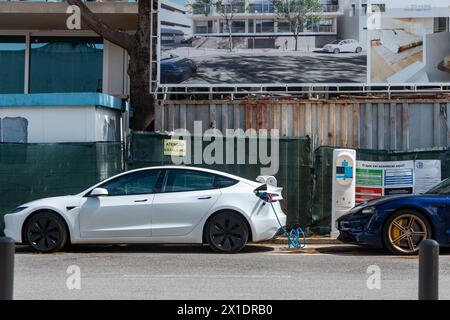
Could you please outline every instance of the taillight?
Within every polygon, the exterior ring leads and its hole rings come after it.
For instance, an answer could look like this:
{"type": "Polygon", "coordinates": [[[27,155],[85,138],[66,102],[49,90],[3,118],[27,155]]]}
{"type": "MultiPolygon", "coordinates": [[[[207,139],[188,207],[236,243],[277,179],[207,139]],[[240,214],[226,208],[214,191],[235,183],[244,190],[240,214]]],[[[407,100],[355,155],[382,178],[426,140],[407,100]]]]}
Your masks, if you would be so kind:
{"type": "Polygon", "coordinates": [[[276,202],[278,201],[274,198],[278,195],[265,192],[255,192],[256,195],[264,201],[267,202],[276,202]]]}

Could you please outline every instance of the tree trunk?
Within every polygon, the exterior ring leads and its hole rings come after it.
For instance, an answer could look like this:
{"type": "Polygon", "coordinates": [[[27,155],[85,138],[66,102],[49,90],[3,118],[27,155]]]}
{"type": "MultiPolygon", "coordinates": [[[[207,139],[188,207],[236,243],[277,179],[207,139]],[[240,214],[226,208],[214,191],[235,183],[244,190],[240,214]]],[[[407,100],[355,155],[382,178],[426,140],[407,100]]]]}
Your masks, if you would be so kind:
{"type": "MultiPolygon", "coordinates": [[[[138,26],[137,31],[134,37],[134,45],[130,47],[128,51],[130,58],[128,70],[128,74],[130,79],[130,104],[133,111],[133,115],[130,126],[133,130],[141,130],[150,131],[154,130],[153,122],[154,118],[154,106],[155,100],[152,92],[154,89],[150,81],[150,57],[153,56],[153,61],[156,61],[156,39],[152,39],[153,43],[153,52],[150,52],[150,41],[151,36],[150,31],[151,27],[150,22],[151,18],[150,14],[151,10],[150,0],[139,0],[139,9],[138,26]]],[[[155,13],[153,16],[153,31],[157,32],[157,17],[155,13]]],[[[156,64],[153,64],[152,73],[153,79],[156,75],[156,64]]],[[[158,6],[158,1],[154,0],[153,3],[154,7],[153,9],[156,13],[158,6]]]]}
{"type": "Polygon", "coordinates": [[[295,51],[298,51],[298,34],[296,34],[294,35],[295,39],[295,51]]]}
{"type": "Polygon", "coordinates": [[[231,53],[233,48],[232,37],[231,22],[226,23],[228,24],[229,38],[229,49],[231,53]]]}
{"type": "Polygon", "coordinates": [[[130,52],[129,51],[130,58],[128,70],[128,74],[130,79],[130,104],[133,111],[133,115],[130,126],[133,130],[149,131],[153,131],[154,109],[154,96],[150,92],[150,83],[149,62],[150,54],[149,50],[141,50],[144,48],[137,48],[137,47],[130,52]]]}

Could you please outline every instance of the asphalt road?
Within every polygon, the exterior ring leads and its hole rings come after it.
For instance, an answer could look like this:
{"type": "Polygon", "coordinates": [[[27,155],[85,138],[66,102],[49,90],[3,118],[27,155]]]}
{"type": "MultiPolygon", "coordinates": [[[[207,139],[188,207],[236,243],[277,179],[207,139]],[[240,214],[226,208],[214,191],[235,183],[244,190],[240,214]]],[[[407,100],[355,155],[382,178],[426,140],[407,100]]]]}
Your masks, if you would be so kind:
{"type": "MultiPolygon", "coordinates": [[[[310,249],[302,253],[289,253],[281,246],[266,246],[260,245],[248,246],[241,254],[229,255],[214,254],[206,247],[184,246],[112,246],[76,247],[67,252],[52,254],[36,254],[18,247],[16,257],[15,298],[20,299],[238,299],[417,299],[418,258],[414,257],[392,257],[383,252],[349,247],[324,246],[310,254],[310,249]],[[367,273],[368,266],[378,266],[380,271],[380,289],[368,289],[367,280],[372,274],[367,273]],[[67,273],[68,266],[79,266],[80,276],[80,289],[67,289],[67,282],[76,287],[73,275],[67,273]]],[[[446,250],[440,256],[440,298],[450,299],[450,251],[446,250]]],[[[378,282],[368,281],[373,284],[378,282]]]]}
{"type": "Polygon", "coordinates": [[[300,55],[293,52],[281,52],[277,54],[245,54],[209,55],[198,57],[190,57],[198,66],[197,73],[183,83],[189,84],[208,83],[362,83],[366,82],[366,68],[367,58],[365,54],[344,53],[340,54],[318,53],[311,53],[300,55]]]}

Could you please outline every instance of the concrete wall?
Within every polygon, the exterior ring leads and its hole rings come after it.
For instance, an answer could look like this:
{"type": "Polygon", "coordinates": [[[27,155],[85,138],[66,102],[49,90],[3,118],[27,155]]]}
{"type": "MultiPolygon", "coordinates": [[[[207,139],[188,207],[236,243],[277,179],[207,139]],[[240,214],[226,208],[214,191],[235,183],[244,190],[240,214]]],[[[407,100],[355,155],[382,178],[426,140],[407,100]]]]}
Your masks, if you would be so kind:
{"type": "Polygon", "coordinates": [[[28,125],[27,129],[28,135],[26,141],[20,142],[35,143],[79,142],[114,141],[120,141],[120,112],[91,106],[73,106],[69,107],[0,107],[0,118],[23,118],[27,120],[28,125]]]}
{"type": "Polygon", "coordinates": [[[103,93],[118,96],[127,95],[129,91],[129,79],[127,74],[128,62],[128,55],[125,50],[110,42],[104,39],[103,71],[103,93]]]}

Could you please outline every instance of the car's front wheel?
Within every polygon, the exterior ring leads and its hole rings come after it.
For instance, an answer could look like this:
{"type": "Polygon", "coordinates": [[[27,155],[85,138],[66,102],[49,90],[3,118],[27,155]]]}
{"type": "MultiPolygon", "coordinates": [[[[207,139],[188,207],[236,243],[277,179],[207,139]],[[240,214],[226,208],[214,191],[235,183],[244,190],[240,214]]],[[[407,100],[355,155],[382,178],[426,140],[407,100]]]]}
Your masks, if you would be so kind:
{"type": "Polygon", "coordinates": [[[361,47],[357,47],[355,51],[357,53],[361,53],[362,52],[362,48],[361,47]]]}
{"type": "Polygon", "coordinates": [[[410,255],[417,254],[419,249],[419,243],[423,240],[431,237],[431,228],[425,217],[420,213],[413,210],[402,210],[389,217],[383,229],[383,236],[385,245],[392,253],[402,255],[410,255]]]}
{"type": "Polygon", "coordinates": [[[66,244],[68,236],[67,230],[64,222],[62,218],[50,212],[43,212],[36,214],[29,219],[25,226],[24,231],[25,242],[37,251],[45,253],[55,252],[62,249],[66,244]]]}
{"type": "Polygon", "coordinates": [[[340,53],[340,49],[339,48],[335,48],[337,49],[334,49],[333,53],[335,54],[339,54],[340,53]]]}
{"type": "Polygon", "coordinates": [[[206,235],[206,239],[209,245],[214,251],[222,253],[235,253],[240,251],[246,244],[248,240],[249,232],[247,224],[242,216],[233,212],[223,212],[213,216],[208,222],[205,229],[206,235]]]}

